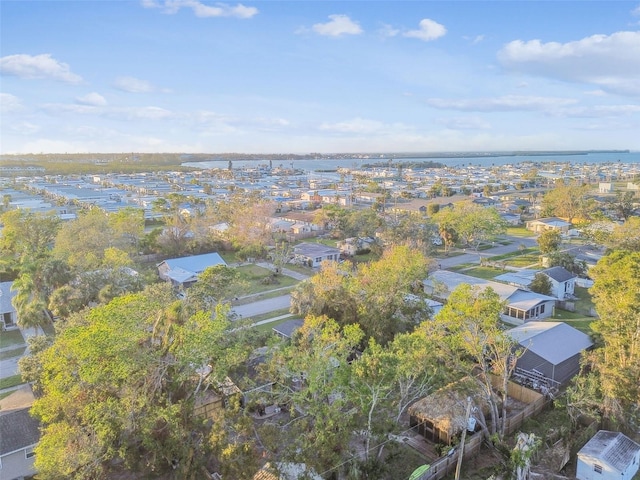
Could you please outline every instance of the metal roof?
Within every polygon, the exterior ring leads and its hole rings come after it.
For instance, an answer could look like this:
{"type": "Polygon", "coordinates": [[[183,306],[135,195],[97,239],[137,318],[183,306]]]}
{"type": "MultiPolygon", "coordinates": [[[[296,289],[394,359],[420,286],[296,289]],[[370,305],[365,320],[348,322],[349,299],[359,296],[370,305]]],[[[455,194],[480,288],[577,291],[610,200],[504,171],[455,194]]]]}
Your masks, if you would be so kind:
{"type": "Polygon", "coordinates": [[[577,455],[580,456],[589,456],[609,465],[620,472],[624,472],[630,464],[634,461],[634,457],[640,452],[640,445],[621,433],[612,431],[600,430],[584,445],[577,455]]]}
{"type": "Polygon", "coordinates": [[[563,322],[547,322],[531,321],[517,327],[513,328],[508,331],[509,335],[521,345],[537,355],[555,365],[557,365],[569,358],[586,349],[594,345],[589,336],[578,330],[563,322]]]}

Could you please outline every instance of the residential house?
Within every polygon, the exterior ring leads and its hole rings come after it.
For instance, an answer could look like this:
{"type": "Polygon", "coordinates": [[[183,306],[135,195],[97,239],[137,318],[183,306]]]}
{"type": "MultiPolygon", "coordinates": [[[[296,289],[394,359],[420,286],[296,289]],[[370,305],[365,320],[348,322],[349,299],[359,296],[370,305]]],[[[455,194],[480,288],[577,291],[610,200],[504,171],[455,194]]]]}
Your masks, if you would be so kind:
{"type": "Polygon", "coordinates": [[[492,288],[505,303],[505,308],[501,316],[502,320],[508,323],[517,325],[534,320],[539,320],[550,317],[553,313],[556,299],[552,297],[525,290],[519,287],[469,276],[444,270],[438,270],[431,273],[428,278],[423,281],[425,293],[441,300],[446,300],[451,292],[459,285],[464,283],[480,289],[492,288]]]}
{"type": "Polygon", "coordinates": [[[516,373],[536,383],[550,387],[557,387],[565,384],[579,372],[581,353],[593,347],[593,343],[588,335],[563,322],[546,322],[532,321],[508,330],[509,335],[525,350],[524,354],[517,359],[516,373]]]}
{"type": "Polygon", "coordinates": [[[300,319],[293,319],[279,324],[272,328],[275,334],[279,336],[284,339],[288,339],[292,338],[293,334],[304,324],[304,321],[300,319]]]}
{"type": "Polygon", "coordinates": [[[599,186],[598,191],[600,193],[611,193],[614,191],[614,187],[613,183],[607,182],[599,182],[599,186]]]}
{"type": "Polygon", "coordinates": [[[308,243],[302,243],[294,246],[294,259],[310,267],[319,267],[323,261],[338,261],[340,257],[340,250],[336,248],[327,246],[322,244],[308,243]]]}
{"type": "Polygon", "coordinates": [[[15,329],[17,328],[17,313],[15,308],[12,303],[12,300],[18,292],[10,290],[13,282],[0,282],[0,325],[2,330],[15,329]]]}
{"type": "Polygon", "coordinates": [[[337,247],[341,253],[346,255],[353,256],[359,251],[369,249],[375,241],[371,238],[355,237],[351,237],[337,243],[337,247]]]}
{"type": "Polygon", "coordinates": [[[561,300],[572,297],[575,290],[575,283],[577,276],[561,266],[555,266],[541,271],[541,273],[548,277],[552,284],[551,295],[561,300]]]}
{"type": "Polygon", "coordinates": [[[158,265],[158,270],[160,278],[166,281],[170,281],[175,287],[188,287],[197,281],[198,275],[202,273],[207,268],[220,265],[225,266],[227,265],[220,255],[214,252],[206,254],[170,259],[165,260],[158,265]]]}
{"type": "Polygon", "coordinates": [[[551,282],[551,289],[550,294],[560,300],[572,297],[574,293],[577,276],[560,266],[556,266],[541,270],[524,269],[510,272],[494,277],[494,280],[517,286],[524,289],[528,289],[536,274],[539,273],[545,275],[551,282]]]}
{"type": "Polygon", "coordinates": [[[640,464],[640,445],[623,434],[619,432],[600,430],[584,445],[577,454],[577,460],[576,479],[581,480],[631,480],[638,471],[640,464]]]}
{"type": "Polygon", "coordinates": [[[550,217],[527,221],[526,224],[526,229],[532,231],[536,233],[541,233],[545,231],[552,230],[562,232],[560,233],[567,232],[571,227],[571,223],[556,217],[550,217]]]}
{"type": "Polygon", "coordinates": [[[20,479],[33,476],[36,472],[33,466],[35,458],[34,447],[38,444],[40,433],[40,426],[38,421],[29,414],[30,407],[0,412],[0,479],[20,479]]]}

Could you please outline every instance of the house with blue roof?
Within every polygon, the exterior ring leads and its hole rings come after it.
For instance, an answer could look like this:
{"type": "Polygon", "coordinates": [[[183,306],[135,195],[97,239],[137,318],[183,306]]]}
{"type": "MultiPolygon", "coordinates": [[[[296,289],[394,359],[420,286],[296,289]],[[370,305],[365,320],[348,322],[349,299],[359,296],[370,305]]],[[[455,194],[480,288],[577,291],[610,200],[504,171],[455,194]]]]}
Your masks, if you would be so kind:
{"type": "Polygon", "coordinates": [[[161,279],[171,282],[174,287],[187,288],[197,281],[199,275],[208,268],[220,265],[227,266],[226,262],[217,252],[165,260],[158,265],[158,272],[161,279]]]}

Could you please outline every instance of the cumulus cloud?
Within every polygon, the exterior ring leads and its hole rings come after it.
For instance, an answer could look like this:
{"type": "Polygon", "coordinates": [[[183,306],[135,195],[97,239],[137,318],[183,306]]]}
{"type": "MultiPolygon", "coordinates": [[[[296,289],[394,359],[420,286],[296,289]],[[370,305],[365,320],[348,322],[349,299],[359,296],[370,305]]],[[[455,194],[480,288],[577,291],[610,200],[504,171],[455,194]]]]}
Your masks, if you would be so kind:
{"type": "Polygon", "coordinates": [[[7,56],[0,58],[0,74],[14,76],[25,79],[51,79],[68,83],[76,84],[82,82],[82,77],[72,72],[68,64],[56,60],[49,54],[32,55],[24,54],[16,54],[7,56]]]}
{"type": "Polygon", "coordinates": [[[93,92],[76,98],[76,102],[82,105],[103,106],[107,105],[107,100],[101,95],[95,92],[93,92]]]}
{"type": "Polygon", "coordinates": [[[17,112],[23,109],[20,99],[16,96],[11,94],[5,93],[0,93],[0,111],[4,114],[10,113],[17,112]]]}
{"type": "Polygon", "coordinates": [[[150,82],[132,77],[124,76],[122,77],[117,77],[113,84],[114,87],[120,90],[131,93],[147,93],[152,92],[158,90],[150,82]]]}
{"type": "Polygon", "coordinates": [[[548,110],[577,103],[576,99],[550,97],[507,95],[507,96],[483,98],[471,99],[452,99],[432,98],[427,100],[427,104],[432,107],[440,109],[446,109],[464,111],[480,111],[484,112],[499,111],[523,111],[548,110]]]}
{"type": "Polygon", "coordinates": [[[509,70],[567,81],[593,84],[607,91],[624,95],[640,95],[640,32],[624,31],[608,35],[595,35],[575,41],[564,43],[552,42],[544,43],[539,40],[528,41],[516,40],[505,45],[498,53],[498,58],[502,65],[509,70]]]}
{"type": "Polygon", "coordinates": [[[445,27],[431,19],[425,18],[419,22],[419,29],[415,30],[411,30],[404,33],[404,36],[419,39],[425,41],[432,41],[445,35],[447,31],[445,27]]]}
{"type": "Polygon", "coordinates": [[[212,17],[233,17],[243,19],[248,19],[259,13],[258,9],[254,7],[248,7],[242,4],[232,5],[221,3],[217,3],[213,6],[204,4],[196,0],[166,0],[162,1],[148,0],[142,0],[142,6],[146,8],[160,8],[164,14],[176,14],[181,8],[190,8],[197,17],[205,18],[212,17]]]}
{"type": "Polygon", "coordinates": [[[339,37],[345,35],[357,35],[363,33],[363,30],[358,23],[350,19],[347,15],[334,14],[329,16],[330,21],[326,23],[318,23],[313,25],[312,30],[316,33],[320,35],[334,37],[339,37]]]}

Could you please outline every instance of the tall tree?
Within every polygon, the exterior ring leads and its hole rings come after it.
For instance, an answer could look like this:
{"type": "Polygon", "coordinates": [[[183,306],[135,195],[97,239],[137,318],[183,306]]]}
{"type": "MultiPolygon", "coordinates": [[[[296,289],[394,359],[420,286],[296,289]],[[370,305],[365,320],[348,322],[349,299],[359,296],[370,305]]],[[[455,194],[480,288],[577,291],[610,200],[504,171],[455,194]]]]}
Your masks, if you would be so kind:
{"type": "Polygon", "coordinates": [[[545,254],[557,251],[561,243],[562,239],[560,232],[553,230],[547,230],[538,236],[537,241],[541,253],[545,254]]]}
{"type": "Polygon", "coordinates": [[[515,360],[523,351],[517,348],[517,343],[501,328],[500,315],[504,307],[499,297],[490,287],[483,290],[475,289],[467,284],[461,284],[451,293],[445,306],[435,317],[434,324],[439,329],[454,365],[462,375],[471,375],[484,393],[484,397],[490,408],[490,423],[481,418],[480,422],[486,437],[496,434],[501,442],[504,438],[507,401],[507,389],[508,381],[515,367],[515,360]],[[499,379],[497,387],[492,381],[492,374],[499,379]]]}
{"type": "Polygon", "coordinates": [[[628,428],[637,429],[640,424],[640,252],[618,251],[604,257],[589,272],[595,283],[590,290],[599,318],[592,323],[592,329],[599,335],[602,346],[587,356],[586,362],[589,367],[591,381],[585,380],[576,384],[592,394],[599,393],[591,398],[591,406],[595,404],[605,418],[628,428]]]}
{"type": "Polygon", "coordinates": [[[200,390],[224,378],[230,366],[243,360],[246,351],[234,342],[235,336],[224,310],[217,310],[214,318],[203,312],[183,319],[171,314],[173,295],[168,285],[156,285],[142,293],[120,297],[105,305],[72,317],[56,338],[52,346],[40,354],[42,371],[37,373],[42,395],[34,404],[33,411],[43,423],[42,436],[36,450],[36,467],[40,474],[48,478],[105,478],[123,471],[158,476],[171,472],[175,478],[200,478],[209,450],[209,424],[194,414],[194,400],[200,390]],[[171,328],[158,328],[159,324],[168,325],[169,319],[177,319],[171,328]]]}
{"type": "Polygon", "coordinates": [[[556,216],[566,218],[569,223],[578,218],[584,220],[589,219],[594,207],[594,201],[587,197],[590,187],[587,185],[565,185],[561,183],[545,194],[542,200],[542,211],[544,216],[556,216]]]}

